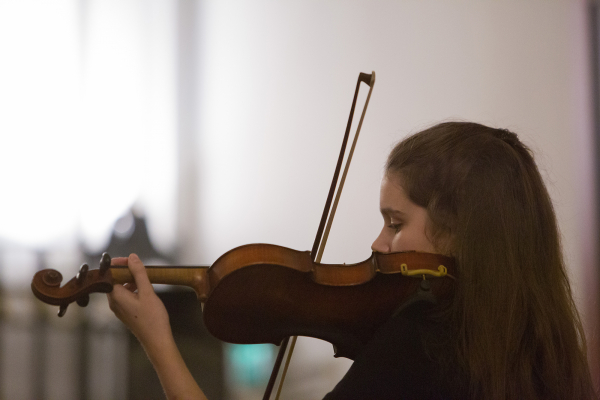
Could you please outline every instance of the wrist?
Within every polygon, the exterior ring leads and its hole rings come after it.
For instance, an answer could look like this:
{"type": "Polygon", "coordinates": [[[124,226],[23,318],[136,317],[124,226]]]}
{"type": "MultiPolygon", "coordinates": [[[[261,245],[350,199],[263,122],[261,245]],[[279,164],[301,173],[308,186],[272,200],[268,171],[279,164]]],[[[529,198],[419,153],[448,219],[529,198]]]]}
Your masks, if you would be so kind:
{"type": "Polygon", "coordinates": [[[144,348],[156,372],[165,392],[167,399],[207,399],[202,391],[198,386],[187,367],[180,353],[172,335],[168,335],[164,340],[146,344],[144,348]]]}
{"type": "Polygon", "coordinates": [[[169,360],[173,360],[174,354],[180,357],[180,353],[170,330],[160,335],[152,335],[146,338],[138,338],[148,357],[153,365],[161,364],[169,360]]]}

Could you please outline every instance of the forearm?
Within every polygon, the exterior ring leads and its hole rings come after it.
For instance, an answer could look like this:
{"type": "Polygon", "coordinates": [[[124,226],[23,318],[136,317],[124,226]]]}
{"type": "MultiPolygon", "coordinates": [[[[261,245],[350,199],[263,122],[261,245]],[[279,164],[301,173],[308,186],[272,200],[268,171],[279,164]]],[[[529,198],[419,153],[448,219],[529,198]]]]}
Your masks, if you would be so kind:
{"type": "Polygon", "coordinates": [[[185,363],[172,337],[172,335],[161,343],[154,346],[150,345],[145,345],[144,347],[147,354],[156,371],[168,400],[206,400],[206,397],[195,381],[185,363]]]}

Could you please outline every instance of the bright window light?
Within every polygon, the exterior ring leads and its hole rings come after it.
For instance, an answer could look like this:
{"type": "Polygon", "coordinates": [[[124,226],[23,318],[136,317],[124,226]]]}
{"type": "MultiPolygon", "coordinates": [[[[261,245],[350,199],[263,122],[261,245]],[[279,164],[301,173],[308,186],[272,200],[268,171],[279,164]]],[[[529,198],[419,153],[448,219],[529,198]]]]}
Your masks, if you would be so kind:
{"type": "Polygon", "coordinates": [[[78,0],[60,0],[49,2],[24,0],[0,2],[0,176],[0,184],[3,190],[0,212],[0,239],[34,247],[48,246],[63,241],[83,237],[91,248],[97,248],[105,244],[114,221],[135,204],[146,211],[150,228],[166,237],[174,237],[175,156],[174,65],[173,13],[168,1],[88,1],[84,10],[78,0]]]}

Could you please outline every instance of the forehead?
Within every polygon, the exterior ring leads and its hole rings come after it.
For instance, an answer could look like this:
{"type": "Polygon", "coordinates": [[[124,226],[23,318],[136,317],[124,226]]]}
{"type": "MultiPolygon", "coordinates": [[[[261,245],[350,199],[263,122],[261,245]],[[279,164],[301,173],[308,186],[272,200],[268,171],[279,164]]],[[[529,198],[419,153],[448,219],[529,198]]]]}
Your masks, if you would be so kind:
{"type": "Polygon", "coordinates": [[[386,174],[382,180],[380,194],[380,208],[382,212],[408,212],[418,206],[411,201],[408,196],[402,185],[402,179],[397,176],[390,176],[386,174]]]}

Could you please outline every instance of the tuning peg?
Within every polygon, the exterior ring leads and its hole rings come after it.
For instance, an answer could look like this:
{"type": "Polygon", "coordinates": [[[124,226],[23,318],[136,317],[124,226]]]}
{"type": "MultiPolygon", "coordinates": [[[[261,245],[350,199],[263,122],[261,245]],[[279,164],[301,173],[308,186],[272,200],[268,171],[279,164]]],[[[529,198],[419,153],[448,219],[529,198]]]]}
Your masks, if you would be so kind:
{"type": "Polygon", "coordinates": [[[89,269],[89,266],[86,264],[82,264],[77,275],[76,274],[76,279],[78,284],[82,284],[83,282],[84,281],[89,269]]]}
{"type": "Polygon", "coordinates": [[[88,305],[89,301],[89,295],[85,295],[76,300],[77,304],[82,307],[86,307],[88,305]]]}
{"type": "Polygon", "coordinates": [[[69,304],[63,304],[59,306],[58,318],[59,317],[63,317],[65,315],[68,305],[69,304]]]}
{"type": "Polygon", "coordinates": [[[60,284],[62,281],[62,276],[59,271],[53,270],[48,270],[42,275],[42,279],[43,283],[50,287],[60,286],[60,284]]]}
{"type": "Polygon", "coordinates": [[[99,271],[100,275],[103,275],[109,268],[111,264],[111,258],[108,253],[104,252],[101,257],[99,271]]]}

